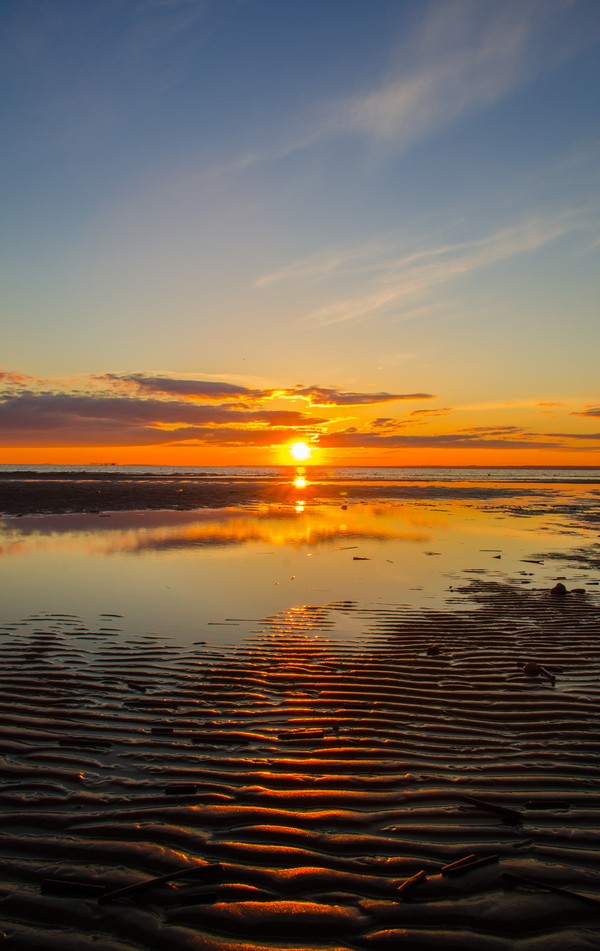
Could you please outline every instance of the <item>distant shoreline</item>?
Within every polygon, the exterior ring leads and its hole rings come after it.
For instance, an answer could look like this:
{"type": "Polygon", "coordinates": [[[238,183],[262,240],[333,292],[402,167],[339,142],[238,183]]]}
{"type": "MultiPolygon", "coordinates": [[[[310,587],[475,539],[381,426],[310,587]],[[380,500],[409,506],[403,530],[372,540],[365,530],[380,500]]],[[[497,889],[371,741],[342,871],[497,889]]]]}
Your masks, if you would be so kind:
{"type": "Polygon", "coordinates": [[[105,472],[108,477],[114,474],[113,466],[117,470],[127,469],[146,470],[148,475],[153,475],[152,470],[167,469],[178,469],[177,475],[189,475],[191,470],[212,470],[241,469],[294,471],[300,468],[317,471],[362,469],[367,470],[445,470],[511,471],[600,471],[600,461],[597,465],[482,465],[478,464],[464,465],[431,465],[425,464],[403,465],[362,465],[316,464],[306,463],[302,464],[270,465],[192,466],[187,468],[164,465],[140,465],[136,463],[90,463],[73,468],[59,469],[60,464],[52,464],[57,467],[44,472],[45,463],[16,464],[9,469],[0,464],[0,478],[6,478],[37,473],[45,477],[52,475],[64,477],[70,474],[75,476],[88,472],[99,475],[105,472]],[[102,473],[97,473],[98,468],[102,473]]]}

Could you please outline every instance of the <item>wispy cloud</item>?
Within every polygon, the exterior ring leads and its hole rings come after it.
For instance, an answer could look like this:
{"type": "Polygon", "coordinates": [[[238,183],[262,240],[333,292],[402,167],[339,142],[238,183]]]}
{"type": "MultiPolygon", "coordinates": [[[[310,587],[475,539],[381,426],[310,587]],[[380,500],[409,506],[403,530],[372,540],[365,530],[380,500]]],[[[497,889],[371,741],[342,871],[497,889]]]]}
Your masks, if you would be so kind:
{"type": "Polygon", "coordinates": [[[375,269],[379,270],[382,265],[378,259],[385,248],[381,241],[373,241],[357,247],[346,249],[333,249],[315,254],[257,278],[254,286],[263,287],[283,281],[297,282],[304,286],[310,285],[334,275],[350,271],[354,274],[357,269],[364,272],[375,269]]]}
{"type": "Polygon", "coordinates": [[[366,319],[391,310],[397,311],[412,305],[441,285],[518,254],[532,252],[563,235],[583,226],[585,214],[582,210],[574,209],[551,215],[536,215],[472,241],[431,246],[409,254],[399,255],[391,243],[378,245],[381,249],[378,259],[374,260],[373,244],[334,255],[331,251],[324,252],[321,258],[314,256],[272,273],[259,281],[263,285],[292,280],[313,282],[345,276],[352,265],[352,276],[360,287],[354,296],[334,300],[307,315],[307,319],[323,325],[344,321],[366,319]]]}
{"type": "MultiPolygon", "coordinates": [[[[470,112],[491,106],[547,64],[540,54],[539,41],[547,22],[566,5],[560,0],[443,0],[420,6],[426,13],[398,46],[396,55],[383,80],[368,91],[321,105],[322,116],[312,129],[308,126],[280,152],[285,155],[299,148],[306,148],[325,136],[348,134],[362,135],[372,143],[403,149],[470,112]]],[[[554,48],[554,59],[573,51],[554,48]]]]}
{"type": "MultiPolygon", "coordinates": [[[[405,29],[393,55],[389,57],[382,78],[363,91],[314,104],[303,117],[293,116],[294,131],[285,132],[279,143],[250,149],[239,157],[214,167],[211,174],[235,173],[258,164],[281,160],[298,151],[311,148],[330,139],[351,136],[361,137],[373,152],[405,150],[415,143],[469,114],[490,107],[544,69],[550,68],[576,51],[572,40],[565,40],[564,47],[554,41],[546,50],[542,41],[547,24],[554,22],[574,0],[458,0],[431,0],[416,7],[420,15],[412,28],[405,29]]],[[[260,282],[269,282],[268,274],[260,282]]]]}
{"type": "Polygon", "coordinates": [[[506,94],[523,75],[528,47],[537,27],[555,4],[524,0],[481,3],[477,0],[445,0],[433,5],[405,48],[399,51],[398,74],[371,92],[340,103],[329,119],[327,132],[354,131],[379,139],[395,139],[398,145],[405,146],[440,127],[447,125],[466,112],[488,106],[506,94]]]}

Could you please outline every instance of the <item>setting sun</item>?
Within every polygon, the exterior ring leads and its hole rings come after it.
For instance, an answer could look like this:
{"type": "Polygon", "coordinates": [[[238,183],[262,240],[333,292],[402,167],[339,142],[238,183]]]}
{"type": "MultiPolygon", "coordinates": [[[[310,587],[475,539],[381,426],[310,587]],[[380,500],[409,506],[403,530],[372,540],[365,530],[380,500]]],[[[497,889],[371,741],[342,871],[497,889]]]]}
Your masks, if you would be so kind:
{"type": "Polygon", "coordinates": [[[290,453],[296,462],[300,462],[308,460],[311,455],[311,449],[303,442],[293,444],[290,448],[290,453]]]}

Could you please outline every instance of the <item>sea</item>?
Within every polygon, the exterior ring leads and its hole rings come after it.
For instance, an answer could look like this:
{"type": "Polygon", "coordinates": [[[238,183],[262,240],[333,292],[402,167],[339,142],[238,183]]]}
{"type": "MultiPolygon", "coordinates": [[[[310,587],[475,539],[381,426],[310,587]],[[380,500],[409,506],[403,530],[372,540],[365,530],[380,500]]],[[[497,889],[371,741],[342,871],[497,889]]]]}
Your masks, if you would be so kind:
{"type": "Polygon", "coordinates": [[[600,467],[387,467],[383,466],[341,467],[306,465],[272,466],[174,466],[120,465],[103,463],[82,465],[30,464],[0,464],[0,473],[62,473],[66,476],[80,474],[110,474],[129,475],[133,478],[152,475],[157,479],[178,476],[209,480],[285,480],[300,469],[310,481],[425,482],[496,482],[563,483],[600,483],[600,467]]]}

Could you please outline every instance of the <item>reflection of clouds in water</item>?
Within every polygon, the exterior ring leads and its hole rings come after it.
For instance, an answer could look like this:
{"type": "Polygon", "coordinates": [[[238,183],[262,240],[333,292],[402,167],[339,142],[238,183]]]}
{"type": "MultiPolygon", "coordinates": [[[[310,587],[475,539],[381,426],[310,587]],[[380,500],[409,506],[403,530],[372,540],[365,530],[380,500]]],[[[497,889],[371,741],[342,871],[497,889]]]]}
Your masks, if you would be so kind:
{"type": "Polygon", "coordinates": [[[337,529],[313,529],[309,527],[303,532],[289,534],[247,530],[242,534],[224,531],[217,533],[197,533],[191,531],[179,534],[174,533],[165,537],[145,536],[138,538],[135,547],[123,546],[119,551],[127,547],[131,553],[149,550],[161,550],[212,547],[225,547],[257,542],[280,546],[287,545],[294,547],[305,545],[318,545],[325,542],[348,539],[391,540],[413,542],[424,542],[430,537],[416,533],[386,532],[346,530],[343,525],[337,529]]]}
{"type": "Polygon", "coordinates": [[[24,554],[32,548],[25,540],[16,538],[8,540],[0,544],[0,557],[14,556],[24,554]]]}
{"type": "MultiPolygon", "coordinates": [[[[55,516],[47,518],[8,520],[3,524],[4,546],[0,541],[0,553],[17,554],[52,549],[84,550],[89,554],[134,553],[201,548],[236,547],[256,543],[282,547],[318,546],[322,544],[348,539],[387,541],[424,542],[430,540],[430,535],[421,531],[405,530],[403,525],[398,525],[399,509],[390,506],[386,514],[382,506],[358,506],[354,511],[345,511],[343,524],[338,506],[324,506],[316,510],[267,508],[259,513],[236,510],[214,510],[204,513],[116,513],[107,525],[108,520],[99,523],[90,516],[55,516]],[[380,517],[385,514],[390,516],[384,526],[380,517]]],[[[406,513],[402,510],[402,522],[407,522],[406,513]]]]}

